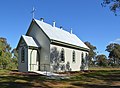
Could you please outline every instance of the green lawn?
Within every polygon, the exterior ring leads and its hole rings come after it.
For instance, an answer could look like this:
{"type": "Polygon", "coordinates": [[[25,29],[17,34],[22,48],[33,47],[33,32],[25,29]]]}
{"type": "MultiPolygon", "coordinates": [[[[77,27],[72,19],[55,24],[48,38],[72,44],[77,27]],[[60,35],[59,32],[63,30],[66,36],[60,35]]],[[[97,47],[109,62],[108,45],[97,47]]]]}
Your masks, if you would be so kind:
{"type": "Polygon", "coordinates": [[[43,76],[34,74],[32,73],[27,74],[25,73],[20,73],[15,71],[1,70],[0,71],[0,88],[120,88],[120,70],[113,69],[111,70],[93,70],[85,72],[78,72],[70,73],[70,79],[56,79],[52,80],[54,79],[49,79],[43,76]]]}

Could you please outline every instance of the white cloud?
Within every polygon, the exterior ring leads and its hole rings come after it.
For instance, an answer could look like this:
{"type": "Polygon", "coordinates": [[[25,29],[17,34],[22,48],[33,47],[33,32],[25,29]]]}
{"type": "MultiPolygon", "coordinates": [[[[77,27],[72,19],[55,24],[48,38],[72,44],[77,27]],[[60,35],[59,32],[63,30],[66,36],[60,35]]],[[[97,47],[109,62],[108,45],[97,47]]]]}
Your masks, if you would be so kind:
{"type": "Polygon", "coordinates": [[[114,41],[119,42],[120,42],[120,38],[118,38],[114,41]]]}
{"type": "Polygon", "coordinates": [[[114,40],[109,42],[109,44],[112,43],[116,43],[120,44],[120,38],[118,38],[114,40]]]}

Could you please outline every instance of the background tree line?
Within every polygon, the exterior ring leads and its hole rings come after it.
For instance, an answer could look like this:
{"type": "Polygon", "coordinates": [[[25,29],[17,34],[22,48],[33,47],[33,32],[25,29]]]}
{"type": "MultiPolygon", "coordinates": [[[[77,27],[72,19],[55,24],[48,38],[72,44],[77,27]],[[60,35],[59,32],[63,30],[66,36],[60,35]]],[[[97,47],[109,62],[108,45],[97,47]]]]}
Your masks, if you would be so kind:
{"type": "Polygon", "coordinates": [[[88,42],[85,42],[85,43],[90,49],[88,59],[88,63],[89,67],[96,66],[111,67],[120,67],[120,44],[114,43],[112,43],[106,46],[106,50],[104,51],[106,51],[110,54],[109,55],[107,58],[106,55],[102,54],[98,54],[97,51],[97,50],[96,46],[95,46],[88,42]]]}
{"type": "MultiPolygon", "coordinates": [[[[88,58],[88,66],[91,67],[97,66],[108,67],[120,67],[120,44],[114,43],[112,43],[106,46],[106,50],[109,54],[108,58],[106,55],[102,54],[98,54],[96,46],[93,45],[89,42],[84,42],[90,49],[89,54],[87,60],[88,58]]],[[[0,69],[17,69],[18,65],[18,54],[16,49],[11,50],[11,48],[10,44],[7,43],[7,39],[2,37],[0,37],[0,69]]]]}
{"type": "Polygon", "coordinates": [[[2,37],[0,37],[0,69],[17,69],[18,63],[17,64],[17,59],[18,55],[16,49],[11,50],[11,48],[10,44],[7,43],[7,39],[2,37]]]}

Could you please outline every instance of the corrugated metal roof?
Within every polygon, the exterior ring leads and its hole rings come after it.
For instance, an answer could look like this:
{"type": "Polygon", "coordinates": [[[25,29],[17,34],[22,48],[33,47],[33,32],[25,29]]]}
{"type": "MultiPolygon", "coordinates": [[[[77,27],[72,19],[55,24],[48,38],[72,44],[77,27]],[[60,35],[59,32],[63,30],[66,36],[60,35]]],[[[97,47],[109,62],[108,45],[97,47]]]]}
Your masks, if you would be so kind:
{"type": "Polygon", "coordinates": [[[42,29],[50,39],[60,41],[66,43],[67,43],[77,46],[83,47],[89,49],[75,34],[72,34],[62,29],[55,27],[51,26],[51,25],[46,23],[39,20],[34,19],[35,21],[42,29]]]}
{"type": "Polygon", "coordinates": [[[25,41],[28,47],[29,46],[39,47],[36,43],[32,37],[23,35],[22,36],[25,41]]]}

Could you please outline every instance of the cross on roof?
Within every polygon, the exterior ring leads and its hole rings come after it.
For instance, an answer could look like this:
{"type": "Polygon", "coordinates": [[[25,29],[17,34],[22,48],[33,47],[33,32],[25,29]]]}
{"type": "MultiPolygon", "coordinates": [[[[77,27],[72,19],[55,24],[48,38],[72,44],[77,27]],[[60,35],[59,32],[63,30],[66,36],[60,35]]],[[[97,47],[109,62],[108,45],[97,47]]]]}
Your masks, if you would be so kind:
{"type": "Polygon", "coordinates": [[[33,9],[31,13],[32,13],[32,17],[34,20],[34,17],[36,9],[33,7],[33,9]]]}

